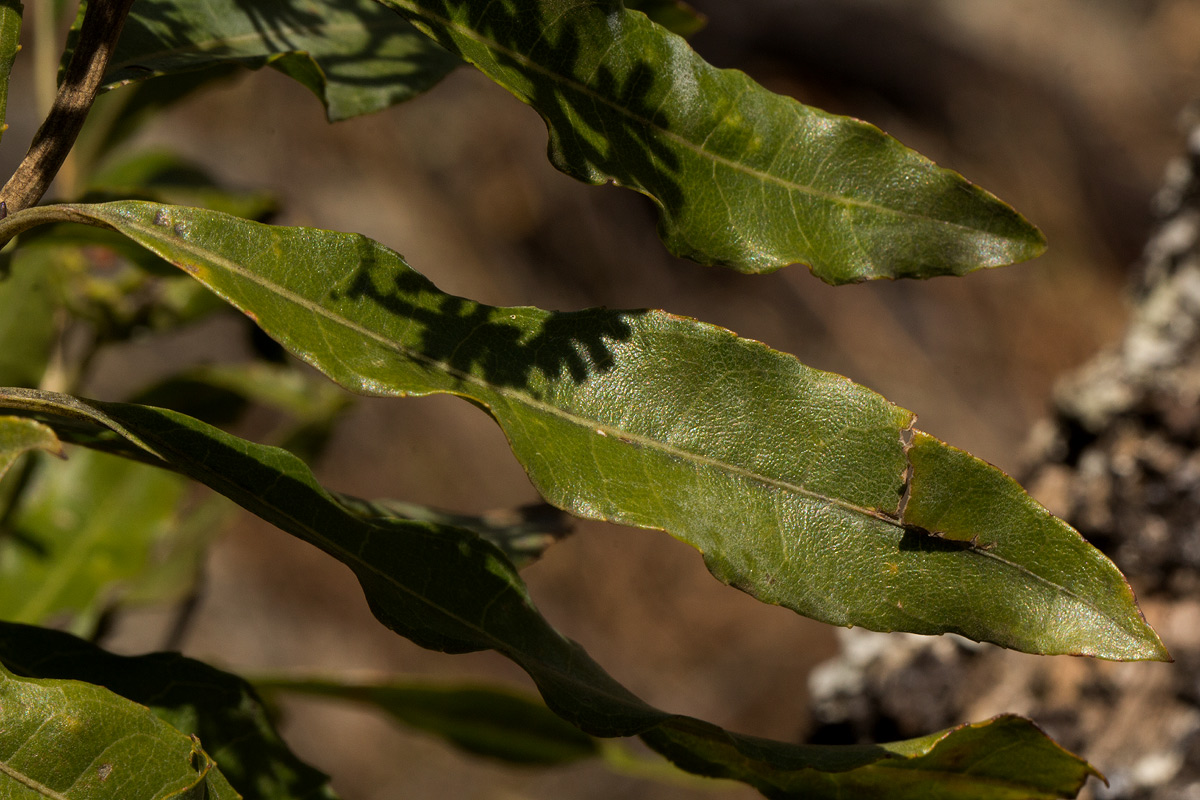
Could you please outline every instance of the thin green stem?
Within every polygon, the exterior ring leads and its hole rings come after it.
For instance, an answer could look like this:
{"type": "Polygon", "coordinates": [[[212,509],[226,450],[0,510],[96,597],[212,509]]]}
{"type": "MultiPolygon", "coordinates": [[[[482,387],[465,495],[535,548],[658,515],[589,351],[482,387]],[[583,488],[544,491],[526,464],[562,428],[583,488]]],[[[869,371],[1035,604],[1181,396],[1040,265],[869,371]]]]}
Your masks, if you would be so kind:
{"type": "Polygon", "coordinates": [[[109,227],[104,225],[98,225],[96,221],[68,207],[59,205],[50,205],[46,206],[37,206],[18,211],[0,219],[0,248],[17,235],[42,225],[63,222],[73,222],[100,227],[109,227]]]}
{"type": "Polygon", "coordinates": [[[36,135],[24,159],[13,175],[0,191],[0,200],[10,213],[34,206],[46,192],[70,151],[80,131],[101,84],[108,61],[117,41],[133,0],[92,0],[87,8],[76,47],[50,111],[36,135]]]}

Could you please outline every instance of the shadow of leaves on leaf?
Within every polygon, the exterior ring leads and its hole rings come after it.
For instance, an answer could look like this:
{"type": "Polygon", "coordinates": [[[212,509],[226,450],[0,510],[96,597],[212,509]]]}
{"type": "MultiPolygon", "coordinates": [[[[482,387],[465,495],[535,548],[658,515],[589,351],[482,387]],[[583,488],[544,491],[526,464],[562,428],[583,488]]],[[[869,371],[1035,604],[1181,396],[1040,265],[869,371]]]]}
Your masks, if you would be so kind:
{"type": "Polygon", "coordinates": [[[363,89],[383,90],[394,86],[402,75],[417,93],[432,85],[461,62],[413,29],[396,14],[375,2],[323,0],[329,13],[322,13],[322,3],[301,3],[296,0],[230,0],[229,15],[198,15],[173,0],[138,0],[127,22],[106,80],[128,80],[147,75],[217,66],[234,60],[254,69],[272,62],[282,67],[286,54],[302,54],[319,68],[323,81],[363,89]]]}
{"type": "Polygon", "coordinates": [[[587,10],[573,9],[552,20],[543,12],[547,4],[536,0],[500,0],[482,5],[465,0],[419,0],[420,12],[410,11],[405,15],[434,25],[427,31],[442,48],[470,60],[469,51],[450,32],[451,20],[464,20],[474,33],[486,39],[490,57],[501,70],[490,67],[483,69],[536,109],[547,123],[551,139],[550,156],[557,167],[571,176],[590,183],[615,182],[649,194],[672,216],[682,207],[686,199],[678,175],[682,168],[681,160],[660,135],[672,127],[660,103],[649,98],[661,67],[645,57],[621,66],[620,74],[607,64],[584,67],[584,61],[601,61],[608,53],[589,52],[588,23],[599,6],[612,16],[625,13],[622,3],[615,1],[590,3],[587,10]],[[520,75],[520,80],[504,80],[497,72],[520,75]]]}
{"type": "Polygon", "coordinates": [[[610,343],[628,340],[634,332],[628,318],[647,312],[613,311],[601,308],[572,312],[549,312],[528,308],[498,308],[444,293],[414,271],[385,274],[375,267],[373,251],[364,248],[362,265],[342,288],[330,292],[331,301],[370,302],[373,310],[420,325],[418,349],[420,356],[463,375],[472,374],[495,386],[523,389],[539,397],[538,386],[542,382],[535,373],[550,381],[567,379],[582,385],[590,375],[607,372],[616,364],[610,343]]]}

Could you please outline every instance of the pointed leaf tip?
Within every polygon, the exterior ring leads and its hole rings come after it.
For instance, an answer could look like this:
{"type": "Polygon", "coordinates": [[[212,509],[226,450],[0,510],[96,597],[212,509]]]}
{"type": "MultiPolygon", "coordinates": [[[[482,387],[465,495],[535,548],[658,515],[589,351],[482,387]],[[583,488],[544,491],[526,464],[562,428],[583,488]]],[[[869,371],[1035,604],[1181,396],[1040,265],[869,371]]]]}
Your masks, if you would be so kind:
{"type": "MultiPolygon", "coordinates": [[[[1130,586],[1114,564],[1070,526],[1037,503],[1014,479],[982,460],[918,430],[908,451],[912,469],[911,485],[902,520],[910,529],[908,547],[926,551],[957,589],[942,601],[968,610],[965,618],[989,619],[989,634],[994,642],[1011,647],[1018,641],[1044,654],[1068,653],[1117,660],[1172,660],[1157,633],[1145,622],[1130,586]],[[985,574],[993,574],[1015,590],[999,594],[985,588],[985,574]]],[[[978,639],[978,631],[960,630],[965,636],[978,639]]]]}
{"type": "Polygon", "coordinates": [[[705,264],[727,265],[743,272],[768,272],[793,263],[807,263],[822,281],[844,283],[880,278],[919,278],[960,274],[1033,258],[1045,246],[1041,233],[1005,203],[951,171],[943,169],[869,123],[820,111],[765,89],[741,71],[716,69],[697,55],[684,40],[617,2],[532,0],[480,3],[469,0],[381,0],[439,43],[465,59],[540,113],[549,128],[551,160],[563,172],[591,184],[614,182],[649,196],[660,209],[660,233],[671,251],[705,264]]]}
{"type": "MultiPolygon", "coordinates": [[[[363,236],[312,229],[268,226],[197,209],[126,202],[70,208],[72,214],[111,226],[189,272],[254,319],[269,334],[348,389],[377,395],[452,393],[488,409],[507,434],[514,452],[546,500],[581,516],[670,532],[700,550],[715,576],[764,600],[832,624],[933,634],[952,632],[1030,652],[1087,653],[1115,658],[1155,657],[1151,641],[1121,574],[1066,525],[1035,528],[1050,539],[1035,548],[972,547],[970,543],[920,533],[921,523],[898,516],[910,459],[945,446],[931,439],[906,448],[913,415],[847,378],[806,367],[793,357],[711,325],[659,312],[595,309],[561,314],[528,307],[498,308],[445,294],[409,267],[395,252],[363,236]],[[1038,559],[1062,549],[1065,561],[1047,566],[1038,559]],[[1122,632],[1144,642],[1120,644],[1122,632]],[[1048,609],[1060,612],[1048,628],[1048,609]]],[[[975,509],[980,533],[1028,523],[1027,495],[1005,476],[1002,490],[975,509]]],[[[931,470],[927,464],[918,470],[917,515],[931,470]]],[[[943,484],[956,473],[953,466],[930,476],[943,484]]],[[[1004,534],[1025,543],[1030,532],[1004,534]]]]}

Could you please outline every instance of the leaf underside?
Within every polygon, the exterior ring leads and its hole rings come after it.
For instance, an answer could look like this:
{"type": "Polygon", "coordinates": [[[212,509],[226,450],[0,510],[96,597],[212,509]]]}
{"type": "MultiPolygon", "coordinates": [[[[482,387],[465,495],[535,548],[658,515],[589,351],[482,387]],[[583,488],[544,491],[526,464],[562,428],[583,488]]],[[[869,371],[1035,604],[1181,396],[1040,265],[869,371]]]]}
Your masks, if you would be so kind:
{"type": "Polygon", "coordinates": [[[66,213],[112,227],[186,271],[249,315],[284,346],[350,390],[377,395],[457,394],[485,407],[503,428],[518,459],[546,500],[577,515],[670,532],[700,550],[715,576],[763,600],[833,624],[932,634],[950,632],[1031,652],[1085,654],[1117,659],[1166,658],[1162,644],[1142,618],[1120,571],[1068,526],[1045,512],[1009,477],[973,457],[912,429],[914,415],[840,376],[810,369],[789,356],[720,328],[660,312],[593,310],[560,314],[527,307],[494,308],[442,293],[392,251],[363,236],[310,229],[265,226],[205,211],[129,202],[64,208],[66,213]]]}
{"type": "Polygon", "coordinates": [[[354,570],[376,617],[390,628],[425,647],[452,653],[494,648],[528,671],[553,711],[591,735],[606,737],[640,735],[653,747],[690,772],[745,781],[773,797],[820,798],[917,797],[1044,798],[1073,797],[1093,768],[1057,746],[1028,721],[1008,716],[900,743],[855,747],[800,746],[745,737],[692,718],[668,714],[648,706],[615,681],[576,644],[555,631],[537,611],[515,569],[495,547],[467,529],[357,515],[318,485],[305,464],[286,451],[247,442],[175,412],[143,406],[91,402],[34,390],[0,389],[0,403],[51,422],[74,421],[59,432],[64,436],[82,436],[90,446],[106,447],[103,430],[142,450],[148,457],[202,482],[274,524],[328,552],[354,570]],[[78,428],[88,419],[97,430],[88,435],[78,428]]]}
{"type": "Polygon", "coordinates": [[[659,208],[661,235],[671,252],[707,264],[722,264],[747,272],[766,272],[795,262],[807,263],[818,277],[833,284],[883,278],[955,275],[1032,258],[1045,248],[1041,233],[1004,203],[949,170],[942,169],[868,123],[825,113],[768,91],[740,71],[716,69],[699,57],[683,39],[615,0],[379,0],[532,107],[544,118],[550,133],[550,158],[561,171],[590,184],[613,182],[648,195],[659,208]]]}

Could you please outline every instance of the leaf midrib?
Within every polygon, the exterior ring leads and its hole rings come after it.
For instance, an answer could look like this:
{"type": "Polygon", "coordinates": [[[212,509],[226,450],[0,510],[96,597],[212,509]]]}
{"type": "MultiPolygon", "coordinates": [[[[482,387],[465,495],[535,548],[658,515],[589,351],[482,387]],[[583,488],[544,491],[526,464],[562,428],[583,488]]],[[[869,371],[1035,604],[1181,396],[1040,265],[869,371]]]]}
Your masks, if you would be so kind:
{"type": "Polygon", "coordinates": [[[548,78],[561,83],[639,124],[653,129],[664,138],[669,139],[702,157],[766,183],[773,183],[787,190],[811,196],[836,205],[861,208],[868,211],[907,220],[924,221],[975,234],[981,233],[1006,239],[1011,237],[994,234],[981,228],[903,210],[869,201],[837,194],[808,185],[790,181],[765,171],[714,153],[690,140],[643,117],[593,91],[589,86],[543,66],[519,51],[515,51],[472,29],[413,4],[410,0],[381,0],[387,4],[401,6],[411,14],[454,30],[488,48],[505,55],[548,78]]]}
{"type": "MultiPolygon", "coordinates": [[[[504,387],[495,387],[474,375],[410,349],[373,330],[362,326],[291,290],[272,282],[213,251],[194,246],[183,237],[164,239],[159,228],[121,215],[122,223],[142,233],[147,239],[175,247],[194,257],[200,263],[207,261],[238,276],[265,291],[274,292],[303,308],[358,335],[363,336],[400,355],[436,368],[464,383],[469,383],[582,428],[599,429],[683,460],[691,460],[723,470],[760,484],[788,491],[839,507],[852,513],[866,516],[902,530],[908,530],[903,520],[892,517],[883,512],[819,493],[793,483],[757,473],[746,468],[689,451],[649,437],[584,418],[520,392],[504,387]]],[[[1093,610],[1099,616],[1112,622],[1127,635],[1131,635],[1112,614],[1069,588],[987,549],[970,545],[973,553],[993,560],[1033,579],[1093,610]]],[[[160,251],[159,255],[170,262],[170,254],[160,251]]],[[[86,215],[88,207],[73,207],[86,215]]],[[[455,393],[439,389],[434,392],[455,393]]]]}
{"type": "MultiPolygon", "coordinates": [[[[401,356],[446,374],[462,383],[472,384],[486,391],[545,414],[559,418],[575,426],[614,436],[680,459],[716,468],[749,480],[843,508],[851,512],[874,518],[898,528],[904,528],[902,523],[881,510],[858,505],[846,500],[826,495],[790,481],[761,474],[745,467],[681,448],[661,440],[581,416],[508,387],[493,385],[473,374],[405,346],[370,328],[365,327],[290,289],[268,280],[213,251],[193,246],[183,237],[165,240],[157,227],[123,217],[123,223],[143,234],[146,238],[164,243],[164,251],[169,247],[180,249],[202,263],[206,261],[241,278],[263,290],[281,297],[303,309],[401,356]]],[[[381,392],[365,392],[379,396],[397,396],[401,391],[381,392]]],[[[169,252],[158,252],[163,259],[171,260],[169,252]]],[[[456,393],[438,389],[435,393],[456,393]]],[[[314,363],[314,367],[326,371],[321,365],[314,363]]],[[[193,275],[200,281],[207,284],[201,277],[193,275]]],[[[483,398],[471,397],[481,402],[483,398]]]]}
{"type": "Polygon", "coordinates": [[[14,768],[5,761],[0,758],[0,772],[25,786],[36,793],[52,800],[71,800],[71,798],[59,793],[28,775],[14,768]]]}

